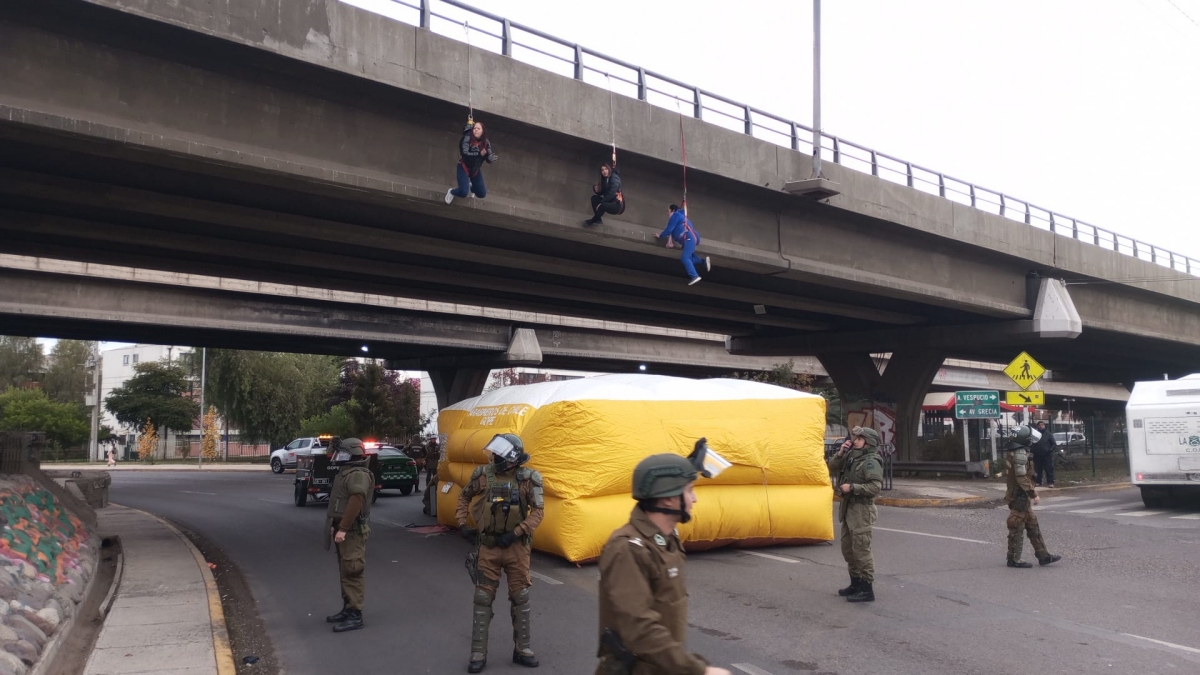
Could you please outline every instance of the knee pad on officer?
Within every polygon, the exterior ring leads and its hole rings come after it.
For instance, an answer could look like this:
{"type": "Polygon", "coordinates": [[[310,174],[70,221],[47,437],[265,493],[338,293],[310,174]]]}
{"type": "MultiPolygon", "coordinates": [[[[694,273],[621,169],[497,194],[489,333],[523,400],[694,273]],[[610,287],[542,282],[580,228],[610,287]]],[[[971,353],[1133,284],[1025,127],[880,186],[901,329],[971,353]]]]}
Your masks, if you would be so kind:
{"type": "Polygon", "coordinates": [[[515,605],[523,605],[529,603],[529,588],[527,587],[510,596],[510,602],[515,605]]]}
{"type": "Polygon", "coordinates": [[[477,585],[474,595],[474,604],[477,605],[490,607],[493,602],[495,593],[491,590],[477,585]]]}

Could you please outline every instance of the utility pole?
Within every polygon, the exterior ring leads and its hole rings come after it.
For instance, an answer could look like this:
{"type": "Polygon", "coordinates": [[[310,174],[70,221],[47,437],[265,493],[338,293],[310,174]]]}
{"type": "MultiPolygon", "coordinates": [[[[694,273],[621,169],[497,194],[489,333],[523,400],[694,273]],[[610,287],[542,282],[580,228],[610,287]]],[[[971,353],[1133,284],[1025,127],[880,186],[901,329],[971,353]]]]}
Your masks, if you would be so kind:
{"type": "Polygon", "coordinates": [[[99,433],[99,411],[101,403],[102,383],[102,368],[99,347],[99,341],[95,341],[90,358],[92,367],[93,381],[93,403],[91,417],[90,444],[90,451],[95,461],[101,460],[98,437],[99,433]]]}
{"type": "Polygon", "coordinates": [[[814,32],[813,49],[813,135],[812,174],[810,178],[815,179],[823,178],[821,163],[821,34],[821,0],[813,0],[813,28],[814,32]]]}
{"type": "Polygon", "coordinates": [[[200,450],[198,453],[198,468],[202,468],[203,462],[204,443],[206,430],[205,423],[206,418],[205,401],[206,365],[206,347],[202,349],[202,363],[200,387],[200,423],[201,437],[200,450]]]}

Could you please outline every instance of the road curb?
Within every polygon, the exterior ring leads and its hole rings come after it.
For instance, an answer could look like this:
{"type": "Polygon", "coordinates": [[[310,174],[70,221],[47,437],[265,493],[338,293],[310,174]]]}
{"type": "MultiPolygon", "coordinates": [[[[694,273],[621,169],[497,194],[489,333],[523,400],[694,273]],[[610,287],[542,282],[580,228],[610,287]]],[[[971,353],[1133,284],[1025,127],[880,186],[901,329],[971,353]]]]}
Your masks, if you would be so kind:
{"type": "Polygon", "coordinates": [[[875,498],[875,504],[880,505],[907,508],[926,508],[954,506],[980,503],[987,501],[989,497],[978,496],[976,497],[952,498],[875,498]]]}
{"type": "Polygon", "coordinates": [[[186,545],[191,552],[201,572],[205,585],[209,608],[214,650],[218,675],[236,675],[236,669],[228,635],[227,626],[218,588],[211,570],[199,549],[177,528],[167,520],[145,511],[130,508],[153,518],[170,530],[186,545]]]}

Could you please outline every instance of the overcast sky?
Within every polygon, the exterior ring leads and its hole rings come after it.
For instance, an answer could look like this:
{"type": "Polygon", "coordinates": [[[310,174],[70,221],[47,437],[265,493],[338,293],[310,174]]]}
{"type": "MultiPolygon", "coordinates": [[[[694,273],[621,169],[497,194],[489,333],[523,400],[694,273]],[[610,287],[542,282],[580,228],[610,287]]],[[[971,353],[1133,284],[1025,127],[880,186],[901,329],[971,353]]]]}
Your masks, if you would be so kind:
{"type": "MultiPolygon", "coordinates": [[[[1200,0],[824,0],[823,11],[823,126],[827,132],[1123,234],[1200,259],[1200,231],[1193,209],[1200,170],[1200,0]]],[[[591,2],[552,0],[474,0],[473,6],[807,125],[812,119],[812,5],[810,0],[607,0],[591,2]]],[[[352,0],[354,5],[382,7],[391,0],[352,0]]],[[[437,2],[434,11],[453,12],[437,2]]]]}

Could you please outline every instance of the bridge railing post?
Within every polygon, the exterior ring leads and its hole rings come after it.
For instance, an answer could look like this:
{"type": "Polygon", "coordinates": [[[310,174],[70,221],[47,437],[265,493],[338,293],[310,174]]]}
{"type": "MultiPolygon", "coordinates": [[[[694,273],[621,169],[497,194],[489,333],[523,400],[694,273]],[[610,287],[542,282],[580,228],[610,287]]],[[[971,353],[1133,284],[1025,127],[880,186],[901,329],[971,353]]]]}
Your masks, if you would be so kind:
{"type": "Polygon", "coordinates": [[[512,57],[513,45],[511,23],[508,19],[504,19],[502,25],[502,55],[512,57]]]}
{"type": "Polygon", "coordinates": [[[420,28],[429,29],[431,26],[431,4],[432,0],[420,0],[420,28]]]}
{"type": "Polygon", "coordinates": [[[913,168],[911,162],[905,162],[906,167],[907,185],[909,188],[914,187],[914,179],[913,168]]]}
{"type": "Polygon", "coordinates": [[[703,118],[702,90],[698,87],[694,87],[692,91],[694,99],[694,117],[699,120],[703,118]]]}
{"type": "Polygon", "coordinates": [[[751,107],[748,105],[744,105],[744,116],[745,134],[753,137],[753,124],[751,107]]]}
{"type": "Polygon", "coordinates": [[[639,67],[637,70],[638,77],[637,81],[638,101],[647,101],[647,90],[646,73],[644,68],[639,67]]]}
{"type": "Polygon", "coordinates": [[[791,149],[794,151],[800,151],[800,146],[798,130],[798,126],[794,121],[790,123],[790,135],[791,149]]]}
{"type": "Polygon", "coordinates": [[[871,175],[875,177],[879,177],[879,172],[878,159],[876,151],[872,150],[870,152],[871,171],[871,175]]]}
{"type": "Polygon", "coordinates": [[[833,162],[836,164],[841,164],[841,160],[840,145],[838,137],[833,136],[829,138],[831,138],[833,147],[833,162]]]}
{"type": "Polygon", "coordinates": [[[945,198],[946,196],[946,190],[944,174],[938,174],[939,194],[940,197],[945,198]]]}
{"type": "Polygon", "coordinates": [[[977,207],[976,198],[976,190],[974,184],[969,184],[969,189],[970,205],[973,209],[977,207]]]}
{"type": "Polygon", "coordinates": [[[584,80],[584,72],[583,51],[580,45],[576,44],[574,47],[574,79],[580,80],[584,80]]]}

